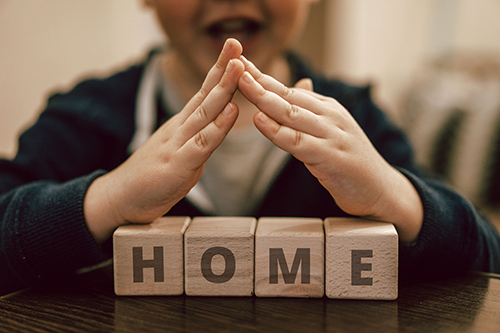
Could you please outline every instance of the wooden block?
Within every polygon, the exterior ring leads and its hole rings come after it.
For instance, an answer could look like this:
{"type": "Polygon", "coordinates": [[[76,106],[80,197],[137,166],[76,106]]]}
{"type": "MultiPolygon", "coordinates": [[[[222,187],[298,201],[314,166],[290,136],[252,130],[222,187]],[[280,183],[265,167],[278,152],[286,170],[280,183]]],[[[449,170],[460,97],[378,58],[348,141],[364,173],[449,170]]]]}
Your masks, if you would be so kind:
{"type": "Polygon", "coordinates": [[[254,241],[256,225],[256,219],[251,217],[195,217],[185,234],[184,240],[185,258],[185,293],[189,295],[216,296],[249,296],[253,295],[254,273],[254,241]]]}
{"type": "Polygon", "coordinates": [[[183,236],[191,220],[189,217],[163,217],[149,224],[140,224],[121,226],[113,233],[114,277],[115,294],[120,295],[179,295],[183,293],[184,287],[183,236]]]}
{"type": "Polygon", "coordinates": [[[324,293],[324,232],[322,220],[313,218],[261,218],[258,222],[255,247],[255,295],[263,297],[281,296],[296,297],[322,297],[324,293]]]}
{"type": "Polygon", "coordinates": [[[398,235],[394,226],[389,223],[377,222],[354,218],[327,218],[325,222],[326,246],[326,295],[330,298],[355,299],[376,299],[395,300],[398,295],[398,235]]]}

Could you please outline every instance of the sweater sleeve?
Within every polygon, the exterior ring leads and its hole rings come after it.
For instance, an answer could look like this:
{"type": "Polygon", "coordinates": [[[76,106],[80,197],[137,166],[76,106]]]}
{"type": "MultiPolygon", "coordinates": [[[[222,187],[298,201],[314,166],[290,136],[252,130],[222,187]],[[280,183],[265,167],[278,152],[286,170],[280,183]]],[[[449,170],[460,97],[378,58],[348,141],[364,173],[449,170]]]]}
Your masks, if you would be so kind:
{"type": "Polygon", "coordinates": [[[122,163],[128,156],[127,148],[134,131],[135,98],[142,67],[136,66],[107,78],[87,80],[80,83],[69,92],[56,94],[49,98],[46,108],[35,123],[20,136],[18,152],[13,160],[0,159],[0,266],[0,294],[4,294],[21,288],[58,279],[79,269],[100,263],[109,257],[94,240],[87,227],[83,211],[83,204],[88,187],[98,177],[122,163]]]}
{"type": "Polygon", "coordinates": [[[410,180],[417,190],[421,198],[424,209],[424,221],[417,241],[413,245],[400,244],[400,273],[402,278],[407,280],[427,278],[433,275],[440,276],[455,274],[462,271],[473,270],[500,273],[500,238],[496,229],[487,219],[478,212],[470,202],[442,183],[434,180],[424,180],[403,169],[399,170],[410,180]]]}
{"type": "Polygon", "coordinates": [[[87,188],[94,179],[104,172],[96,171],[90,175],[82,177],[60,184],[48,181],[38,181],[19,187],[0,196],[0,208],[3,214],[0,226],[0,262],[2,266],[0,273],[0,294],[4,294],[15,290],[42,282],[52,280],[68,274],[79,268],[94,265],[107,259],[100,246],[95,242],[86,225],[83,210],[83,202],[87,188]]]}

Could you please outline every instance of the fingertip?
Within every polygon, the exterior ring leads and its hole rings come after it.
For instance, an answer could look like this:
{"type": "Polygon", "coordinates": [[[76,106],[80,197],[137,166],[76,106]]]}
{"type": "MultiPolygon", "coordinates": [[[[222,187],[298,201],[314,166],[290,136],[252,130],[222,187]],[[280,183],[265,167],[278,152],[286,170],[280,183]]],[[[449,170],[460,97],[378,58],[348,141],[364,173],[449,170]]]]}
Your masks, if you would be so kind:
{"type": "Polygon", "coordinates": [[[249,66],[253,65],[247,58],[242,55],[238,58],[244,63],[245,67],[251,67],[249,66]]]}
{"type": "Polygon", "coordinates": [[[314,89],[312,80],[309,78],[303,78],[296,83],[294,87],[304,89],[309,91],[313,91],[313,89],[314,89]]]}
{"type": "Polygon", "coordinates": [[[252,62],[242,55],[239,58],[242,62],[244,65],[246,70],[253,73],[254,75],[258,75],[260,72],[260,71],[252,62]]]}
{"type": "Polygon", "coordinates": [[[240,59],[236,58],[231,60],[233,62],[237,69],[241,70],[242,74],[243,73],[245,69],[245,65],[244,64],[240,59]]]}
{"type": "Polygon", "coordinates": [[[257,129],[266,137],[272,141],[271,136],[272,138],[272,133],[276,131],[276,124],[268,115],[261,111],[258,111],[254,116],[254,124],[257,129]]]}
{"type": "Polygon", "coordinates": [[[241,74],[241,78],[246,84],[251,85],[257,84],[257,82],[254,78],[248,71],[244,71],[242,75],[241,74]]]}
{"type": "Polygon", "coordinates": [[[259,97],[263,96],[266,92],[262,85],[258,82],[256,80],[248,71],[244,71],[240,77],[238,83],[238,89],[250,102],[255,103],[259,100],[259,97]]]}
{"type": "Polygon", "coordinates": [[[238,59],[231,59],[228,63],[226,67],[225,74],[226,77],[228,75],[233,78],[230,81],[235,80],[236,85],[239,77],[241,76],[245,69],[243,63],[238,59]]]}
{"type": "Polygon", "coordinates": [[[237,54],[235,56],[236,58],[240,56],[243,50],[242,44],[236,39],[234,38],[227,38],[225,42],[223,47],[223,51],[227,53],[234,52],[237,54]]]}
{"type": "Polygon", "coordinates": [[[236,38],[230,37],[228,38],[227,38],[224,45],[228,47],[230,47],[234,44],[239,42],[236,38]]]}
{"type": "Polygon", "coordinates": [[[255,121],[260,123],[263,124],[267,123],[269,120],[269,118],[264,112],[260,111],[255,116],[255,121]]]}
{"type": "Polygon", "coordinates": [[[234,103],[231,102],[227,104],[223,111],[224,114],[229,116],[233,114],[233,113],[237,113],[238,109],[237,105],[234,103]]]}

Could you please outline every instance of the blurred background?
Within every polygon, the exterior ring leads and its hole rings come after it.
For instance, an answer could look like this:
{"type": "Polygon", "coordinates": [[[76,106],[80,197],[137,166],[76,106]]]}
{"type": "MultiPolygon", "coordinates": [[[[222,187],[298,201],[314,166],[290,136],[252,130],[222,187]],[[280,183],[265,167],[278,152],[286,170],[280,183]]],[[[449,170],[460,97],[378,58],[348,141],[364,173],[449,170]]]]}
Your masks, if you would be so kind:
{"type": "MultiPolygon", "coordinates": [[[[307,30],[296,48],[316,67],[331,76],[335,76],[356,84],[371,84],[375,100],[387,114],[408,131],[410,139],[414,142],[419,163],[445,178],[475,201],[494,201],[497,195],[492,184],[500,181],[496,174],[499,139],[500,107],[499,63],[500,45],[500,0],[322,0],[313,9],[307,30]]],[[[85,75],[102,75],[140,59],[151,46],[162,41],[162,37],[150,12],[144,8],[141,0],[0,0],[0,155],[9,157],[15,154],[18,134],[31,123],[42,109],[48,95],[55,91],[68,89],[85,75]]]]}

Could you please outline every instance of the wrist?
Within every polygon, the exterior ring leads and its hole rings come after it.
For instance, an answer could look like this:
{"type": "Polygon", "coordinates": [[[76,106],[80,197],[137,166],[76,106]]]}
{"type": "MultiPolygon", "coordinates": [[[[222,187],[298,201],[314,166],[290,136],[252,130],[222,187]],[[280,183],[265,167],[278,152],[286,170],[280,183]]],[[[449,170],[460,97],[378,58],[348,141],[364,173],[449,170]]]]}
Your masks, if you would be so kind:
{"type": "Polygon", "coordinates": [[[110,189],[108,183],[109,173],[94,180],[87,190],[84,201],[84,214],[88,229],[98,244],[102,243],[106,240],[111,237],[115,229],[121,225],[127,224],[127,222],[119,213],[119,209],[115,206],[114,201],[109,193],[110,189]]]}
{"type": "Polygon", "coordinates": [[[400,240],[405,243],[414,243],[419,235],[423,220],[423,204],[417,191],[409,179],[393,167],[393,175],[389,178],[391,179],[390,186],[386,186],[388,199],[385,205],[385,209],[380,219],[394,224],[398,232],[400,240]]]}

